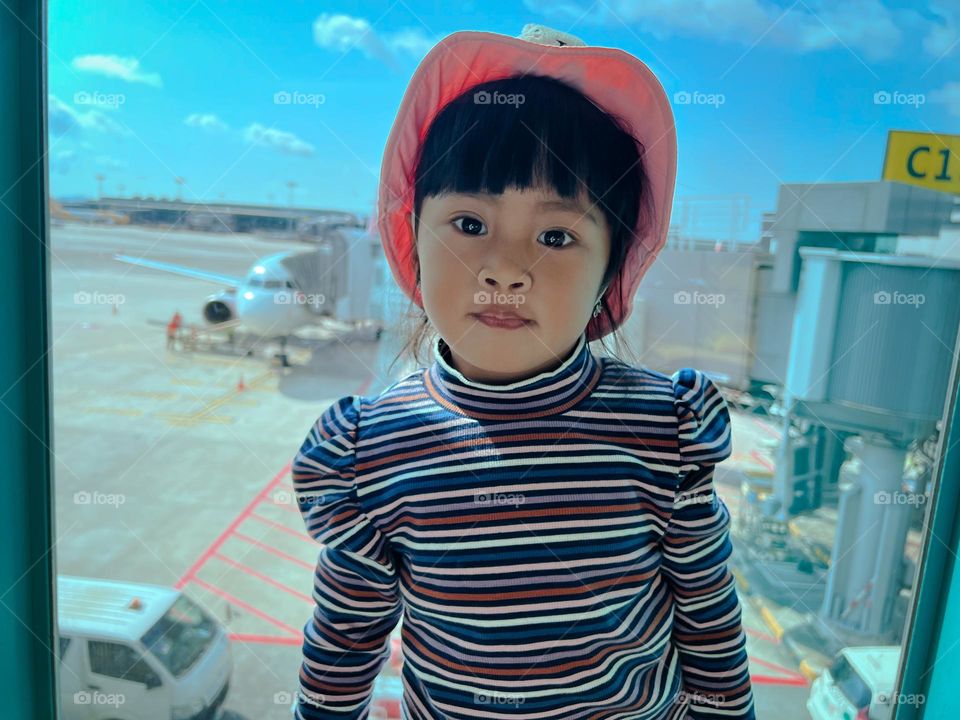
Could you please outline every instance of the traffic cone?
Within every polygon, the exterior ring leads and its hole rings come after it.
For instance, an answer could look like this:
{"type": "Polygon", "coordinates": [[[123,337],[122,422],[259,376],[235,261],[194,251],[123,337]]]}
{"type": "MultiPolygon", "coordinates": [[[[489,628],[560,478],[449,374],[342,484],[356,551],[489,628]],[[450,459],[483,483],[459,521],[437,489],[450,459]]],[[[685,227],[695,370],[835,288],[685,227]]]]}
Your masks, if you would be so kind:
{"type": "Polygon", "coordinates": [[[238,392],[243,392],[246,388],[246,387],[244,383],[243,375],[241,373],[241,375],[236,388],[238,392]]]}

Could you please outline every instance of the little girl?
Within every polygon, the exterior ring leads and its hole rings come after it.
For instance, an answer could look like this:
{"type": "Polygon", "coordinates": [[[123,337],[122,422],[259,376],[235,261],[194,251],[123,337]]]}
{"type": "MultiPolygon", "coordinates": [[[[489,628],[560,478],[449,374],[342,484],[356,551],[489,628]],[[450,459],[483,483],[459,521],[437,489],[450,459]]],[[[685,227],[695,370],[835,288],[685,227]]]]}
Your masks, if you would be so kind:
{"type": "Polygon", "coordinates": [[[714,465],[731,454],[730,415],[718,388],[700,371],[685,367],[670,376],[592,352],[588,343],[617,331],[629,314],[638,283],[666,240],[676,167],[676,140],[670,104],[654,75],[636,57],[530,24],[519,38],[482,32],[454,32],[430,51],[411,80],[386,146],[378,211],[381,237],[395,280],[422,312],[418,333],[407,343],[415,352],[431,332],[432,362],[373,396],[346,395],[333,403],[312,426],[293,463],[293,482],[308,533],[322,544],[314,582],[315,611],[306,625],[296,715],[299,719],[368,719],[373,683],[391,652],[390,633],[401,619],[403,717],[412,720],[527,718],[533,720],[753,719],[755,715],[739,601],[726,563],[731,553],[728,510],[713,490],[714,465]]]}

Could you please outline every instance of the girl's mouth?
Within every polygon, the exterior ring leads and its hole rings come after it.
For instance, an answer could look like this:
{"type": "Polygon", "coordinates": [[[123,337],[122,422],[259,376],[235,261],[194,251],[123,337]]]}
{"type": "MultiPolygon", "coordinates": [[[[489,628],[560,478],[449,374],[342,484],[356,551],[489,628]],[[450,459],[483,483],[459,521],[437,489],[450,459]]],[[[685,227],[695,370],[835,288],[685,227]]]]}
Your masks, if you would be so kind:
{"type": "Polygon", "coordinates": [[[532,323],[533,321],[514,316],[515,317],[498,317],[493,315],[482,313],[471,313],[471,317],[475,318],[487,326],[502,329],[515,329],[523,327],[532,323]]]}

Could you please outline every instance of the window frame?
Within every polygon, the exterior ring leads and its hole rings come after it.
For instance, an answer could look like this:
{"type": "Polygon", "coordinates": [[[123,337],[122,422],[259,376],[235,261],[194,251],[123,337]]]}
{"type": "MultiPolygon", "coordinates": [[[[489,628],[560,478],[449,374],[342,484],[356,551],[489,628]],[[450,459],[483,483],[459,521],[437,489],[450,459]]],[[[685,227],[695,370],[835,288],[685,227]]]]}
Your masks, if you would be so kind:
{"type": "MultiPolygon", "coordinates": [[[[0,626],[0,636],[7,667],[1,678],[5,715],[12,717],[59,717],[55,587],[55,520],[53,498],[49,294],[47,130],[47,4],[20,0],[0,8],[0,93],[17,99],[8,113],[0,113],[0,266],[9,269],[8,280],[0,285],[0,325],[5,331],[5,351],[0,354],[0,446],[6,464],[0,480],[5,500],[0,506],[0,516],[9,537],[0,555],[4,591],[1,600],[8,617],[0,626]]],[[[903,694],[925,694],[924,706],[896,705],[895,720],[922,718],[929,708],[932,717],[960,716],[960,694],[953,692],[952,680],[960,670],[960,574],[955,563],[960,545],[960,413],[957,353],[955,357],[941,447],[948,448],[938,459],[935,494],[928,519],[931,531],[924,537],[919,575],[906,630],[908,640],[897,684],[903,694]]]]}
{"type": "Polygon", "coordinates": [[[48,252],[44,240],[47,228],[47,68],[46,63],[47,7],[44,1],[19,0],[0,9],[0,89],[14,100],[0,116],[0,265],[9,271],[0,288],[0,326],[5,330],[4,350],[0,355],[0,447],[5,463],[0,483],[6,495],[0,513],[8,538],[1,548],[0,561],[4,592],[2,599],[4,617],[0,632],[6,669],[0,681],[4,696],[5,717],[55,717],[58,709],[57,658],[58,639],[55,634],[55,534],[52,498],[52,436],[49,350],[51,346],[47,307],[49,288],[48,252]]]}

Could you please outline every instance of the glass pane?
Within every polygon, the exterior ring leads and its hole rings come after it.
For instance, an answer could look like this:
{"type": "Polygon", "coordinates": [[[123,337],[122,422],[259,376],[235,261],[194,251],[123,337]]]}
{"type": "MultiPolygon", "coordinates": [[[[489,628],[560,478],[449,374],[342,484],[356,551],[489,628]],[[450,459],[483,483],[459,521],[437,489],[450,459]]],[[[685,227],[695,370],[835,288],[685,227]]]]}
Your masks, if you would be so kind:
{"type": "MultiPolygon", "coordinates": [[[[759,5],[746,14],[662,2],[654,7],[500,7],[495,16],[473,3],[356,4],[329,12],[299,3],[163,2],[127,6],[57,0],[49,5],[50,256],[62,716],[86,720],[101,702],[145,718],[290,718],[299,690],[324,688],[326,705],[348,705],[370,695],[373,720],[398,720],[405,688],[411,715],[562,718],[721,705],[726,717],[778,718],[880,717],[906,702],[895,684],[925,542],[945,395],[960,328],[960,191],[948,84],[956,50],[943,39],[952,19],[878,7],[872,14],[759,5]],[[544,23],[523,93],[463,94],[426,145],[427,127],[393,128],[413,75],[435,43],[461,27],[516,35],[530,22],[544,23]],[[597,60],[573,73],[576,39],[639,57],[660,84],[597,60]],[[628,305],[616,337],[583,337],[628,305]],[[491,303],[527,321],[482,317],[491,303]],[[566,184],[588,191],[571,207],[566,184]],[[527,175],[549,182],[517,191],[527,175]]],[[[477,56],[443,58],[443,86],[410,89],[411,104],[473,92],[488,54],[507,63],[511,53],[488,48],[477,56]]]]}
{"type": "Polygon", "coordinates": [[[175,677],[179,677],[192,667],[211,646],[218,632],[216,622],[185,596],[180,596],[162,618],[142,637],[141,641],[175,677]]]}

